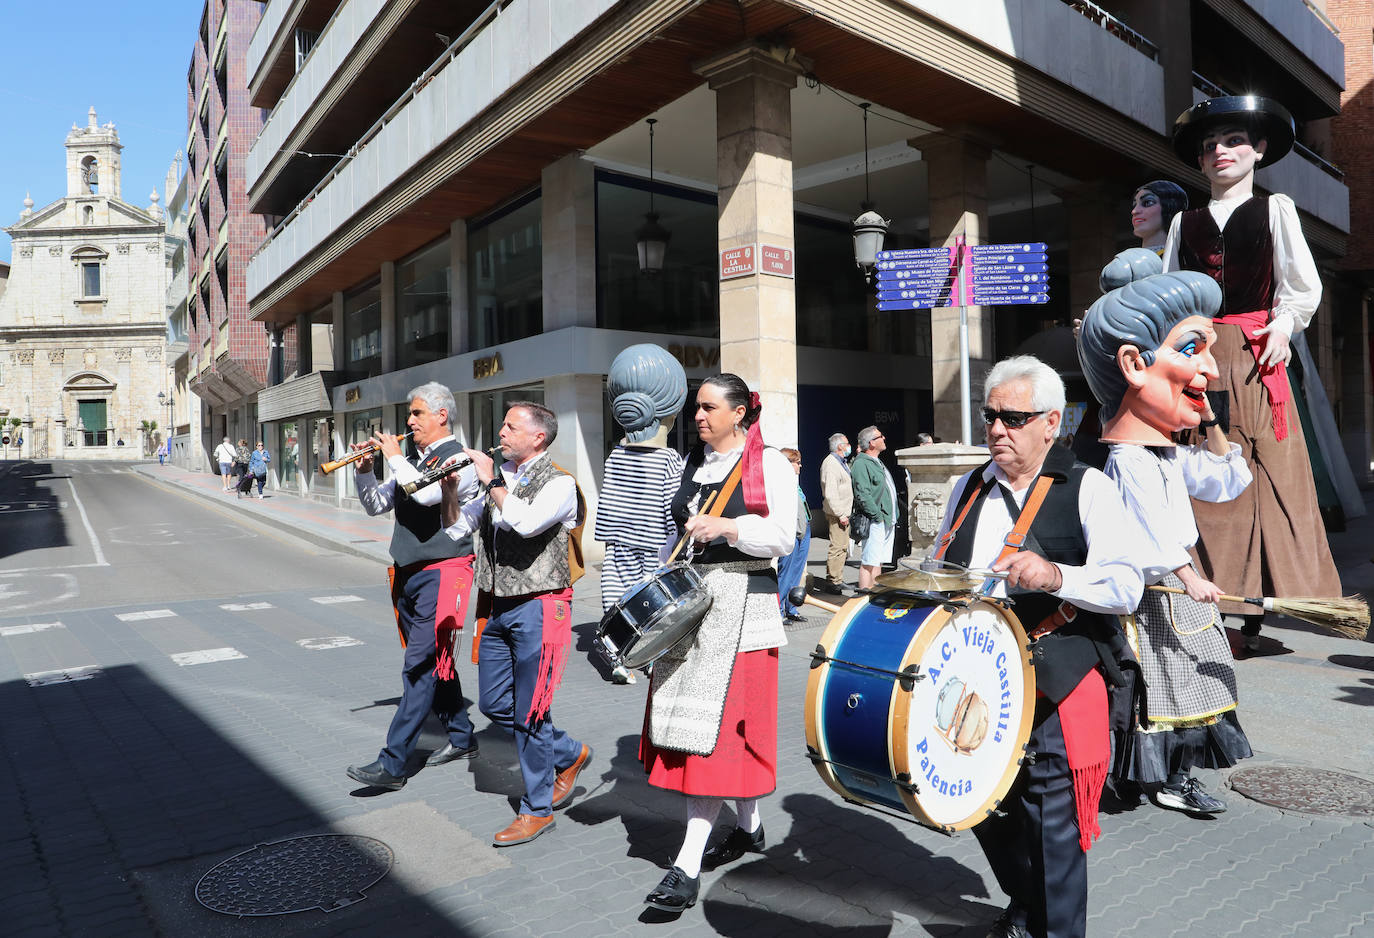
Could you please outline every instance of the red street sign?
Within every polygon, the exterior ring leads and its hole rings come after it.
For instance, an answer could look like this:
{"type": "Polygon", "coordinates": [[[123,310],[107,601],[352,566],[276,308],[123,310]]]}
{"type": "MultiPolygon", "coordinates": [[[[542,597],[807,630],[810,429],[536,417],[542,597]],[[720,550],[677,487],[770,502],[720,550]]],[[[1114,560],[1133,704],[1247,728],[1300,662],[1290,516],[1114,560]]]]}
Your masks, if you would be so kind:
{"type": "Polygon", "coordinates": [[[759,261],[761,273],[790,278],[794,278],[794,253],[792,249],[765,244],[759,244],[759,261]]]}
{"type": "Polygon", "coordinates": [[[756,247],[752,244],[720,251],[720,280],[724,280],[753,275],[756,271],[756,247]]]}

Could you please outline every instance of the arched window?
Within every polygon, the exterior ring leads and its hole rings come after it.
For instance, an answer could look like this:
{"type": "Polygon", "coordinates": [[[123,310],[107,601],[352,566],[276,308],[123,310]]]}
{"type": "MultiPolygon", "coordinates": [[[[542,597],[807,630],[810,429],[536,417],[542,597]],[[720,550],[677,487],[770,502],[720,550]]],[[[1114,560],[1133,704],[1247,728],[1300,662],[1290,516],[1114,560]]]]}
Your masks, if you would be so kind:
{"type": "Polygon", "coordinates": [[[95,223],[95,217],[94,208],[88,205],[83,207],[82,212],[82,224],[88,226],[93,226],[95,223]]]}
{"type": "Polygon", "coordinates": [[[81,168],[83,191],[89,194],[98,194],[98,160],[93,156],[86,156],[81,162],[81,168]]]}

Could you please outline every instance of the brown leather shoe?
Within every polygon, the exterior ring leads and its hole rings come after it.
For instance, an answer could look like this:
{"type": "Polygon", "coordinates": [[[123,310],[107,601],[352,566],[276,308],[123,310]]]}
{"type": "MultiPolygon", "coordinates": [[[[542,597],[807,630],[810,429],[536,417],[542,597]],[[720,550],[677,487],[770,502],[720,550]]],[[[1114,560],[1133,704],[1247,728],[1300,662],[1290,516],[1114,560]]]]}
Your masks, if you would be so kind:
{"type": "Polygon", "coordinates": [[[551,815],[542,817],[520,813],[508,827],[494,835],[493,844],[498,847],[506,847],[526,843],[533,840],[544,832],[556,826],[555,818],[551,815]]]}
{"type": "Polygon", "coordinates": [[[557,809],[563,807],[571,798],[579,773],[586,767],[593,755],[593,749],[584,743],[578,757],[571,765],[557,773],[552,792],[552,808],[557,809]]]}

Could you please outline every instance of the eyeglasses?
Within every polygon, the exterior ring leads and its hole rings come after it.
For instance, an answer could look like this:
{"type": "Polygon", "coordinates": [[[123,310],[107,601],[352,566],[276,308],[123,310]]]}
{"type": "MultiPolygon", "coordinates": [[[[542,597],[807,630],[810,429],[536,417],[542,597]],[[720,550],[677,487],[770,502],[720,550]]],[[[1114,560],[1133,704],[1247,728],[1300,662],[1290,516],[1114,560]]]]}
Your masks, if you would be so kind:
{"type": "Polygon", "coordinates": [[[981,412],[986,425],[990,426],[999,419],[1007,429],[1016,429],[1021,428],[1031,421],[1043,415],[1046,411],[1029,412],[1010,410],[997,410],[985,407],[981,412]]]}

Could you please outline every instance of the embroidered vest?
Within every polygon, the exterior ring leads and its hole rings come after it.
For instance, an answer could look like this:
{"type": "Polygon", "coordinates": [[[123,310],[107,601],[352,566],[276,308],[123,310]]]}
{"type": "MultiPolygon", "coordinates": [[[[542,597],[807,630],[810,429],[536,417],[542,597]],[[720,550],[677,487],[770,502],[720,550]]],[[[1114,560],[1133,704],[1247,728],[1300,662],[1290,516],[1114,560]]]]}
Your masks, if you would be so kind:
{"type": "MultiPolygon", "coordinates": [[[[455,542],[442,529],[440,504],[429,506],[420,504],[397,490],[394,511],[395,522],[390,548],[391,556],[398,567],[473,554],[472,539],[467,537],[455,542]]],[[[427,457],[414,464],[422,471],[442,463],[454,455],[462,457],[462,446],[455,440],[448,440],[433,449],[427,457]]]]}
{"type": "MultiPolygon", "coordinates": [[[[499,597],[518,596],[567,588],[572,585],[573,579],[569,555],[570,532],[560,521],[539,534],[526,539],[510,529],[496,528],[492,522],[494,503],[488,495],[476,541],[476,583],[478,588],[499,597]]],[[[554,465],[546,454],[509,494],[531,502],[550,480],[566,473],[554,465]]],[[[579,500],[578,525],[584,521],[579,500]]]]}
{"type": "Polygon", "coordinates": [[[1272,309],[1274,295],[1273,242],[1269,224],[1268,196],[1253,196],[1232,213],[1223,229],[1218,229],[1215,219],[1206,207],[1184,212],[1181,219],[1178,255],[1181,269],[1207,273],[1222,287],[1223,301],[1218,316],[1272,309]]]}

